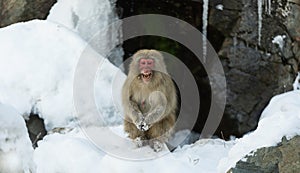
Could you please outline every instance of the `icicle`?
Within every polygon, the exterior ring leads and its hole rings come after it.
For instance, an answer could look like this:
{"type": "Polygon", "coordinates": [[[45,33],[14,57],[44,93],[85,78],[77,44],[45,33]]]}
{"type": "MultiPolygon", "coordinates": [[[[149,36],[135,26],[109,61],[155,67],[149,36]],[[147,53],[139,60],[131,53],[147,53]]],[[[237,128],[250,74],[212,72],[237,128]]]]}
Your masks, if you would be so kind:
{"type": "Polygon", "coordinates": [[[257,0],[258,10],[258,45],[260,45],[261,41],[261,36],[262,22],[262,0],[257,0]]]}
{"type": "Polygon", "coordinates": [[[267,3],[268,5],[268,0],[263,0],[262,4],[263,3],[262,5],[264,6],[265,13],[269,12],[268,11],[268,7],[267,3]]]}
{"type": "Polygon", "coordinates": [[[265,13],[268,13],[266,14],[271,15],[271,7],[272,9],[271,4],[272,3],[271,0],[264,0],[263,3],[263,4],[265,8],[265,13]]]}
{"type": "Polygon", "coordinates": [[[272,4],[271,0],[268,0],[268,14],[271,15],[272,5],[272,4]]]}
{"type": "Polygon", "coordinates": [[[203,0],[203,11],[202,18],[203,26],[202,30],[203,38],[202,36],[203,52],[203,57],[204,63],[206,62],[207,48],[207,44],[206,40],[207,34],[208,16],[208,10],[209,0],[203,0]]]}

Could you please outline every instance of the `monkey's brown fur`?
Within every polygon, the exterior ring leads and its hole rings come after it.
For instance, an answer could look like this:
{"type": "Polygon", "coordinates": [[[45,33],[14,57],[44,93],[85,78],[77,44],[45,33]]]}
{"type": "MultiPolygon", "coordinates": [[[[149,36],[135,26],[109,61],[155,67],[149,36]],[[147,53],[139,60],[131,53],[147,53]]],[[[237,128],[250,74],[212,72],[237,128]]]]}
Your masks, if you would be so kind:
{"type": "Polygon", "coordinates": [[[162,54],[155,50],[140,50],[133,55],[133,58],[129,68],[129,73],[122,90],[122,102],[125,115],[124,127],[125,131],[129,134],[129,138],[133,139],[140,138],[143,140],[156,139],[162,142],[166,142],[174,126],[176,119],[177,98],[174,84],[171,78],[167,73],[162,54]],[[146,83],[143,82],[140,76],[139,62],[141,58],[147,59],[150,58],[154,60],[155,65],[153,68],[153,73],[150,82],[146,83]],[[149,125],[149,130],[141,130],[137,128],[140,122],[149,125]]]}

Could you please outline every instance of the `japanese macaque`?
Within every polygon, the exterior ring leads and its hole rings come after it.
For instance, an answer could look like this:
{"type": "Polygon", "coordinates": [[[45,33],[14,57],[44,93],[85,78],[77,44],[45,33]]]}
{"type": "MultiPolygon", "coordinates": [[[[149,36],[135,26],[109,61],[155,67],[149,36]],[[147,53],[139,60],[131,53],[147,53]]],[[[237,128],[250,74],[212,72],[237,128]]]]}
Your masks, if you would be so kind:
{"type": "Polygon", "coordinates": [[[172,132],[176,119],[177,98],[175,85],[167,72],[163,57],[161,53],[155,50],[140,50],[133,55],[132,61],[129,67],[129,71],[128,76],[124,84],[122,92],[122,102],[125,115],[124,125],[125,131],[129,134],[129,138],[134,139],[139,147],[148,144],[156,151],[160,151],[162,148],[162,143],[167,142],[168,138],[172,132]]]}

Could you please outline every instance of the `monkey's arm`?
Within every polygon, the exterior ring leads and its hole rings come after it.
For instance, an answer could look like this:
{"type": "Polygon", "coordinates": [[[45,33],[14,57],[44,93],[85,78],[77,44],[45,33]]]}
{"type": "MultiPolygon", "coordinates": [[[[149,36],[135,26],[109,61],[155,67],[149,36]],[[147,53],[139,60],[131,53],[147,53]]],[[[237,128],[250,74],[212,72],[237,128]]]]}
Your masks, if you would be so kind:
{"type": "Polygon", "coordinates": [[[132,100],[128,84],[128,82],[126,81],[123,87],[122,96],[122,101],[125,114],[125,118],[133,123],[138,127],[139,124],[141,124],[141,122],[143,119],[143,115],[140,110],[138,104],[134,101],[132,100]]]}
{"type": "Polygon", "coordinates": [[[164,118],[164,117],[168,111],[167,104],[168,104],[166,96],[161,92],[157,91],[153,92],[152,92],[149,97],[149,102],[151,106],[150,110],[149,111],[146,115],[144,121],[146,124],[150,126],[156,122],[157,122],[164,118]]]}

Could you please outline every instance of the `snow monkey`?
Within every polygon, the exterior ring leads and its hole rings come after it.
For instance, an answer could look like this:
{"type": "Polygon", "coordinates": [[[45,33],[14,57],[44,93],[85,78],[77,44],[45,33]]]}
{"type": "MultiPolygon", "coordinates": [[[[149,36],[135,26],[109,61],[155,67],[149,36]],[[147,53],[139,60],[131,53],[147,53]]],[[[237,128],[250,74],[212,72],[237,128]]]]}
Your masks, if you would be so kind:
{"type": "Polygon", "coordinates": [[[133,55],[132,61],[129,66],[129,71],[128,76],[122,88],[122,102],[125,115],[124,126],[125,132],[129,133],[129,138],[133,139],[136,143],[138,147],[149,144],[156,152],[162,150],[162,143],[167,141],[172,131],[176,120],[177,98],[175,85],[167,72],[163,57],[161,53],[155,50],[148,50],[140,50],[133,55]]]}

